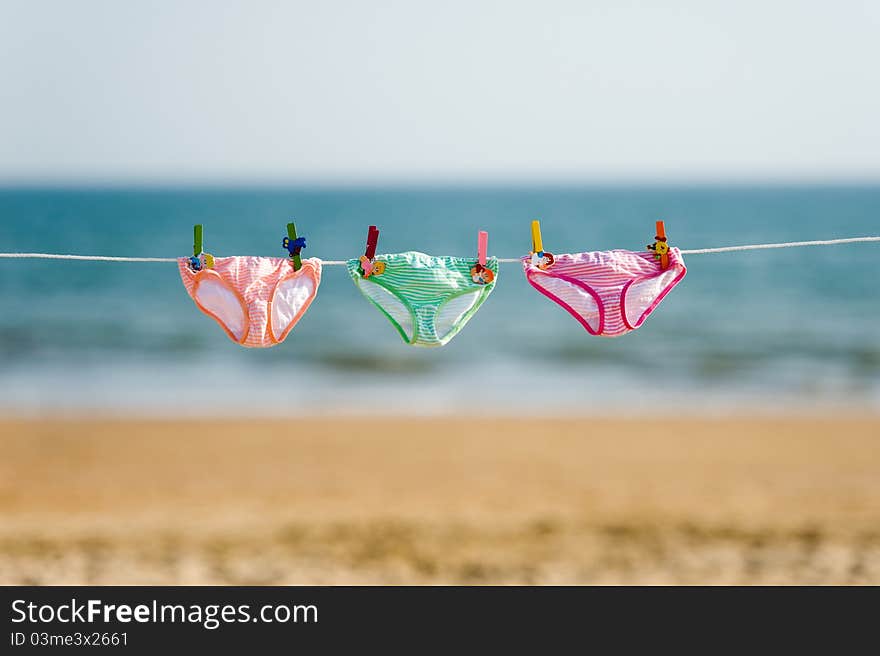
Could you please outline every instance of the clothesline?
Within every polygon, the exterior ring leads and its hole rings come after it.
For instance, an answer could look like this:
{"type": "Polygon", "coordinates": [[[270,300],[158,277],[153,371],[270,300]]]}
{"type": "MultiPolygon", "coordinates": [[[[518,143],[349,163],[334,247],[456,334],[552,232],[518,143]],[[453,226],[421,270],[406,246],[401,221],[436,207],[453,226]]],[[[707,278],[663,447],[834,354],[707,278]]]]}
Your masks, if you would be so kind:
{"type": "MultiPolygon", "coordinates": [[[[697,249],[682,249],[680,253],[690,255],[755,250],[816,246],[826,246],[853,243],[880,242],[880,236],[867,236],[837,239],[729,246],[697,249]]],[[[7,259],[44,259],[119,262],[154,263],[176,263],[179,258],[134,257],[39,253],[0,253],[0,258],[7,259]]],[[[322,260],[322,266],[344,265],[348,262],[343,260],[322,260]]],[[[497,258],[500,263],[509,263],[520,262],[522,258],[497,258]]]]}

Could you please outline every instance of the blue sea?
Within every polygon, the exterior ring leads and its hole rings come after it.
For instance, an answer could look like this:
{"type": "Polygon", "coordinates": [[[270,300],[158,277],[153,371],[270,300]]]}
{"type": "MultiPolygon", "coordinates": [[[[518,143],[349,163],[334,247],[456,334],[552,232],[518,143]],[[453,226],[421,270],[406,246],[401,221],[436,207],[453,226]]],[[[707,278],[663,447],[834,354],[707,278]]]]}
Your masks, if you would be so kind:
{"type": "MultiPolygon", "coordinates": [[[[502,264],[496,290],[461,333],[444,348],[420,349],[405,345],[387,320],[360,295],[343,267],[326,267],[316,301],[282,346],[257,350],[240,348],[192,304],[173,264],[0,260],[0,412],[7,414],[62,414],[97,411],[127,415],[273,415],[291,417],[325,413],[408,413],[627,414],[671,416],[675,412],[804,411],[832,408],[880,410],[880,244],[685,256],[689,274],[639,330],[615,340],[590,336],[575,320],[528,285],[518,264],[502,264]]],[[[332,189],[232,188],[75,190],[7,189],[0,191],[0,251],[173,257],[191,254],[193,223],[204,223],[206,250],[216,255],[286,255],[280,244],[292,219],[309,243],[303,255],[338,261],[362,254],[369,223],[381,227],[379,253],[417,250],[437,255],[474,256],[478,229],[490,231],[490,254],[513,258],[529,251],[529,221],[540,217],[546,249],[557,253],[620,248],[640,250],[653,240],[655,219],[665,219],[670,243],[685,249],[880,234],[880,187],[655,187],[635,188],[456,188],[332,189]]]]}

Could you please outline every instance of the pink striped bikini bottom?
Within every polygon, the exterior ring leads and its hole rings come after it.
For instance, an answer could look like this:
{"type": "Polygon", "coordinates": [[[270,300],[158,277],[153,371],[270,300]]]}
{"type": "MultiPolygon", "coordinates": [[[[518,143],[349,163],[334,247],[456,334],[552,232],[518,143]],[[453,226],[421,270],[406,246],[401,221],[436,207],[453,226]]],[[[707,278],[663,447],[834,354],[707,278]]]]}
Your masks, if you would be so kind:
{"type": "Polygon", "coordinates": [[[287,258],[243,257],[214,257],[214,267],[193,271],[188,258],[179,258],[179,270],[185,288],[201,311],[215,320],[232,340],[245,347],[271,347],[282,342],[304,314],[316,296],[321,278],[321,262],[318,258],[303,259],[301,268],[296,272],[287,258]]]}
{"type": "Polygon", "coordinates": [[[672,247],[669,251],[669,267],[663,271],[653,253],[618,250],[555,255],[555,261],[551,266],[543,270],[534,265],[528,257],[522,259],[525,275],[532,286],[568,311],[590,334],[611,337],[620,336],[640,327],[661,301],[685,277],[686,271],[679,249],[672,247]]]}

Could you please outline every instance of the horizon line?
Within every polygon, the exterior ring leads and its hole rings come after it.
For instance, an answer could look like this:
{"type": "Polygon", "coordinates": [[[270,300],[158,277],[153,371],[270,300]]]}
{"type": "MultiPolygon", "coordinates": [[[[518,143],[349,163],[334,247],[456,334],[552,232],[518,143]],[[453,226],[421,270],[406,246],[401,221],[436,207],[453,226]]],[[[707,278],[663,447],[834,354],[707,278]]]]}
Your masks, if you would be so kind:
{"type": "Polygon", "coordinates": [[[211,190],[242,190],[257,189],[280,190],[407,190],[550,189],[717,188],[867,188],[880,186],[880,176],[822,177],[719,177],[667,178],[645,177],[621,178],[557,178],[529,177],[465,178],[439,176],[435,179],[421,178],[292,178],[288,179],[239,177],[217,178],[206,177],[180,178],[54,178],[0,179],[0,191],[33,190],[59,191],[87,190],[98,191],[200,189],[211,190]]]}

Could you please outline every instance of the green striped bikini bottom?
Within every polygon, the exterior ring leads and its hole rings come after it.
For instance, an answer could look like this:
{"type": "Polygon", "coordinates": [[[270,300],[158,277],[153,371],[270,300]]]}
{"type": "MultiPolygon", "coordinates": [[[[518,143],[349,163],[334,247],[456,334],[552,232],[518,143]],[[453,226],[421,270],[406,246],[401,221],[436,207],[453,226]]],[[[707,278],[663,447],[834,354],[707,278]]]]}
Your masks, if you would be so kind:
{"type": "Polygon", "coordinates": [[[406,343],[418,346],[443,346],[459,332],[487,298],[494,288],[498,270],[497,258],[488,258],[485,267],[475,266],[474,259],[429,256],[423,253],[411,251],[405,253],[378,255],[373,260],[374,266],[369,275],[365,275],[360,260],[354,259],[347,262],[348,271],[361,292],[387,317],[406,343]]]}

